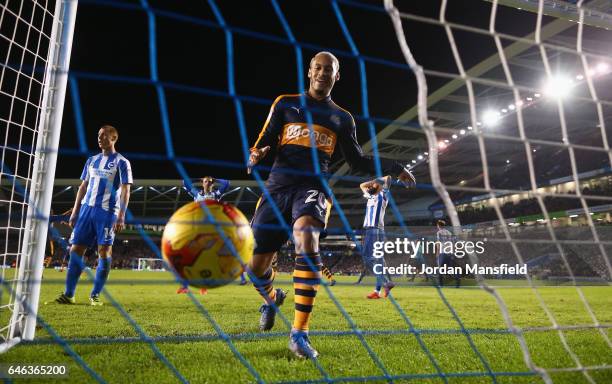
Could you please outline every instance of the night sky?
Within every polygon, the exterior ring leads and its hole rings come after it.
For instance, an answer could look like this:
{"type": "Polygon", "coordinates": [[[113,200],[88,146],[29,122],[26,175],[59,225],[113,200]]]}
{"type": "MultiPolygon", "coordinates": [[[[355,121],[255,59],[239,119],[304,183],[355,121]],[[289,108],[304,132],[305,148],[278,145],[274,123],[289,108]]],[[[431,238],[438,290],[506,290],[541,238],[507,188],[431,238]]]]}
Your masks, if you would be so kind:
{"type": "MultiPolygon", "coordinates": [[[[79,5],[72,53],[71,72],[77,80],[87,144],[90,151],[97,151],[96,132],[100,125],[108,123],[119,128],[120,138],[117,149],[123,153],[151,154],[158,158],[167,155],[157,97],[153,85],[91,78],[92,74],[130,77],[140,80],[150,79],[147,16],[143,10],[121,9],[84,2],[79,5]]],[[[210,7],[204,1],[150,1],[152,8],[191,17],[190,21],[181,21],[159,14],[156,19],[159,78],[161,82],[197,87],[201,93],[166,88],[166,95],[174,150],[177,156],[241,163],[242,151],[234,104],[229,97],[210,95],[210,91],[227,92],[227,68],[224,32],[217,25],[210,7]]],[[[299,91],[294,46],[235,33],[234,37],[236,90],[239,95],[251,97],[243,105],[249,145],[253,143],[267,115],[271,101],[280,94],[299,91]]],[[[337,83],[332,96],[337,103],[357,115],[362,115],[361,90],[357,61],[347,56],[350,49],[330,4],[326,1],[281,1],[280,6],[298,41],[308,44],[303,50],[305,74],[309,58],[321,47],[336,53],[341,61],[341,81],[337,83]]],[[[416,102],[416,87],[410,70],[366,62],[370,113],[379,118],[393,119],[416,102]]],[[[403,65],[403,60],[388,16],[384,13],[340,4],[340,8],[357,47],[363,55],[387,60],[403,65]]],[[[221,1],[218,6],[227,23],[241,31],[248,30],[283,39],[285,34],[270,2],[256,0],[247,2],[221,1]]],[[[418,23],[407,23],[408,40],[419,60],[428,68],[447,71],[454,70],[449,49],[439,49],[438,41],[444,38],[442,28],[418,23]]],[[[64,154],[60,156],[56,175],[60,178],[78,177],[85,157],[64,153],[78,148],[73,98],[68,90],[60,146],[64,154]]],[[[458,21],[485,27],[490,6],[483,1],[452,1],[449,11],[458,21]]],[[[140,160],[131,156],[135,178],[179,178],[173,166],[168,161],[140,160]]],[[[192,177],[208,174],[230,178],[248,178],[242,169],[192,163],[186,167],[192,177]]],[[[434,17],[438,11],[436,2],[416,1],[401,10],[434,17]]],[[[474,65],[489,53],[476,41],[466,41],[466,61],[474,65]]],[[[368,139],[367,125],[361,122],[358,128],[358,140],[363,143],[368,139]]],[[[444,82],[432,78],[431,89],[444,82]]],[[[503,28],[519,27],[514,21],[503,28]]],[[[525,13],[525,20],[533,17],[525,13]]]]}
{"type": "MultiPolygon", "coordinates": [[[[126,2],[136,9],[120,9],[85,1],[79,4],[70,70],[77,83],[88,149],[97,152],[96,132],[102,124],[116,125],[121,135],[116,149],[131,160],[135,179],[175,179],[180,177],[169,161],[162,160],[167,154],[156,90],[148,81],[150,77],[148,21],[146,13],[138,7],[139,2],[126,2]],[[104,76],[127,77],[133,82],[118,81],[104,76]]],[[[225,36],[206,1],[149,1],[150,6],[161,12],[155,16],[159,81],[169,86],[165,88],[173,145],[176,156],[192,158],[194,162],[185,164],[190,176],[195,178],[206,174],[233,179],[250,178],[239,164],[244,160],[233,100],[227,96],[227,70],[225,36]],[[230,162],[234,167],[202,163],[208,160],[230,162]],[[172,19],[171,15],[189,17],[186,21],[172,19]],[[179,86],[195,87],[189,92],[179,86]]],[[[287,43],[249,36],[243,31],[252,31],[286,41],[283,28],[270,2],[265,0],[219,1],[218,6],[227,24],[233,27],[236,93],[249,99],[242,102],[249,144],[253,143],[265,120],[271,103],[277,95],[299,91],[294,47],[287,43]]],[[[416,82],[404,62],[387,13],[339,3],[345,21],[361,55],[396,63],[393,67],[366,60],[370,115],[392,120],[416,103],[416,82]]],[[[369,137],[366,123],[360,120],[362,97],[357,60],[349,55],[350,51],[330,2],[318,1],[279,1],[280,6],[297,40],[303,43],[304,75],[311,56],[322,48],[334,52],[341,60],[341,77],[332,94],[334,100],[356,116],[358,141],[365,144],[369,137]]],[[[442,27],[411,21],[404,21],[408,42],[418,61],[427,69],[457,72],[445,33],[442,27]]],[[[86,157],[73,154],[79,148],[73,94],[74,89],[70,84],[67,96],[56,178],[77,178],[86,157]]],[[[450,21],[484,28],[488,26],[491,5],[481,0],[451,0],[447,13],[450,21]]],[[[457,42],[467,68],[495,52],[493,39],[456,31],[457,42]]],[[[497,19],[498,30],[515,35],[523,35],[533,30],[536,15],[500,6],[497,19]]],[[[429,17],[438,17],[439,1],[398,1],[401,11],[429,17]]],[[[447,80],[430,76],[428,80],[430,92],[444,84],[447,80]]],[[[362,4],[372,4],[381,9],[382,2],[370,1],[362,4]]],[[[386,124],[376,124],[376,130],[382,129],[386,124]]]]}

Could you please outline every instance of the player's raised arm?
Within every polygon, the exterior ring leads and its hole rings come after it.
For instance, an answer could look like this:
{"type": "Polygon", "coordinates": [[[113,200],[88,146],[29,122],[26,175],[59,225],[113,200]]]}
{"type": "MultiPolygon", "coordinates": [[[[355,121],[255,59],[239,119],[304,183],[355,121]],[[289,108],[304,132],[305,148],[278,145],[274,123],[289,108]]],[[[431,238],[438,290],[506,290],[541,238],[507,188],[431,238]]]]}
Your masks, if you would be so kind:
{"type": "MultiPolygon", "coordinates": [[[[345,130],[340,134],[338,138],[341,150],[345,159],[353,170],[375,175],[376,172],[374,160],[372,157],[364,155],[361,147],[357,141],[356,136],[356,128],[352,115],[345,125],[345,130]]],[[[382,171],[383,173],[397,175],[401,178],[404,171],[404,167],[399,162],[381,158],[380,160],[382,171]]]]}
{"type": "Polygon", "coordinates": [[[415,178],[408,168],[404,167],[402,171],[398,177],[398,181],[404,186],[407,188],[412,188],[416,186],[416,180],[415,178]]]}
{"type": "Polygon", "coordinates": [[[218,191],[220,195],[222,195],[226,193],[230,187],[230,181],[225,179],[217,179],[213,180],[218,184],[217,192],[218,191]]]}
{"type": "Polygon", "coordinates": [[[252,148],[250,148],[250,155],[247,169],[247,173],[251,174],[251,168],[260,162],[266,155],[272,146],[276,146],[283,126],[282,121],[282,98],[285,96],[279,96],[272,104],[269,114],[259,135],[258,138],[252,148]]]}
{"type": "Polygon", "coordinates": [[[193,186],[193,183],[190,190],[185,183],[185,180],[182,180],[182,187],[185,191],[191,198],[195,199],[199,192],[199,190],[193,186]]]}

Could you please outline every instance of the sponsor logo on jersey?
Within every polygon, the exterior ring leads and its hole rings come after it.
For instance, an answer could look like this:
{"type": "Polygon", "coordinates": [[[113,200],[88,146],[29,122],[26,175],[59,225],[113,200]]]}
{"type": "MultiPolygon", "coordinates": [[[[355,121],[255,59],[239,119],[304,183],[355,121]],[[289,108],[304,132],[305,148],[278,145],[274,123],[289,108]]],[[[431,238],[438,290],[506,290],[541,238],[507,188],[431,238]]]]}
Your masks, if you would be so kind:
{"type": "MultiPolygon", "coordinates": [[[[310,131],[307,123],[291,123],[285,125],[283,131],[281,138],[281,145],[290,144],[311,147],[310,131]]],[[[312,128],[315,144],[318,150],[325,152],[331,156],[334,150],[337,138],[336,134],[332,131],[320,125],[314,124],[313,123],[312,128]]]]}

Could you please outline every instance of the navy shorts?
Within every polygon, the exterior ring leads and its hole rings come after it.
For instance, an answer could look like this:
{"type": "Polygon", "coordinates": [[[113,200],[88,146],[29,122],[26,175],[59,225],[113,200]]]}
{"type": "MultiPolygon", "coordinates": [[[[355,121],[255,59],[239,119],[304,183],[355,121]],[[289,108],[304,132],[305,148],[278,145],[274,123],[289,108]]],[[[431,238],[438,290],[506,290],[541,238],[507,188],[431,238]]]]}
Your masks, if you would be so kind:
{"type": "Polygon", "coordinates": [[[304,187],[280,192],[271,192],[270,195],[273,201],[269,201],[263,194],[258,202],[256,210],[251,221],[251,225],[256,243],[254,253],[259,254],[278,251],[289,238],[289,232],[283,228],[274,209],[273,204],[277,207],[286,224],[290,226],[289,231],[291,231],[294,222],[302,216],[311,216],[320,221],[324,227],[325,226],[330,206],[324,193],[316,188],[308,187],[304,187]]]}
{"type": "Polygon", "coordinates": [[[77,220],[70,238],[70,244],[87,246],[104,245],[112,245],[115,238],[114,227],[117,217],[112,211],[106,211],[98,207],[93,207],[86,205],[82,205],[77,220]]]}

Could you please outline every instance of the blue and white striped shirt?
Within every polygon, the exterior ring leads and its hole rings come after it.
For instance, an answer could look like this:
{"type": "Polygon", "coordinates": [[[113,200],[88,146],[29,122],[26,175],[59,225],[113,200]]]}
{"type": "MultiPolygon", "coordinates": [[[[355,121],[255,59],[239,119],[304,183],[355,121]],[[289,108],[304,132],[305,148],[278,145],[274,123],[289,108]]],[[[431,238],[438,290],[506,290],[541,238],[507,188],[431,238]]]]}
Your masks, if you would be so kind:
{"type": "Polygon", "coordinates": [[[82,173],[80,179],[88,182],[87,192],[80,204],[100,208],[106,211],[112,210],[116,215],[120,210],[121,184],[132,184],[133,180],[130,162],[120,154],[116,152],[106,156],[101,153],[91,157],[87,160],[82,173]]]}
{"type": "Polygon", "coordinates": [[[225,193],[226,193],[230,186],[230,181],[223,179],[214,179],[219,185],[219,187],[211,190],[211,192],[206,192],[202,189],[198,189],[194,187],[190,190],[183,186],[186,192],[193,198],[195,202],[198,202],[206,200],[213,200],[220,201],[225,193]]]}
{"type": "Polygon", "coordinates": [[[389,189],[383,188],[380,192],[374,195],[364,195],[367,199],[366,212],[363,227],[366,228],[384,228],[384,218],[385,212],[388,202],[388,197],[389,189]]]}

